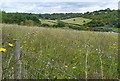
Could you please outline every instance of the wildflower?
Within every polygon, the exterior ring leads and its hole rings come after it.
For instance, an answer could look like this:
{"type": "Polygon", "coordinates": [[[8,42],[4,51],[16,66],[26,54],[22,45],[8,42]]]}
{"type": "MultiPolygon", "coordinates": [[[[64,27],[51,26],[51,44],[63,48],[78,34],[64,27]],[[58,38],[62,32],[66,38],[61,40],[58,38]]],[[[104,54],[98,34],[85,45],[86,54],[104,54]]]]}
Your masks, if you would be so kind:
{"type": "Polygon", "coordinates": [[[4,48],[0,48],[1,53],[2,52],[6,52],[7,50],[4,48]]]}
{"type": "Polygon", "coordinates": [[[14,67],[11,68],[14,69],[14,67]]]}
{"type": "Polygon", "coordinates": [[[50,62],[47,63],[50,64],[50,62]]]}
{"type": "Polygon", "coordinates": [[[64,66],[67,68],[69,66],[64,66]]]}
{"type": "Polygon", "coordinates": [[[97,48],[96,50],[98,50],[97,48]]]}
{"type": "Polygon", "coordinates": [[[71,79],[71,77],[66,78],[69,79],[71,79]]]}
{"type": "Polygon", "coordinates": [[[77,58],[76,56],[75,58],[77,58]]]}
{"type": "Polygon", "coordinates": [[[57,78],[55,75],[54,78],[57,78]]]}
{"type": "Polygon", "coordinates": [[[4,67],[4,69],[7,69],[7,67],[4,67]]]}
{"type": "Polygon", "coordinates": [[[72,67],[74,69],[77,67],[72,67]]]}
{"type": "Polygon", "coordinates": [[[7,44],[11,47],[15,46],[13,44],[9,43],[7,44]]]}

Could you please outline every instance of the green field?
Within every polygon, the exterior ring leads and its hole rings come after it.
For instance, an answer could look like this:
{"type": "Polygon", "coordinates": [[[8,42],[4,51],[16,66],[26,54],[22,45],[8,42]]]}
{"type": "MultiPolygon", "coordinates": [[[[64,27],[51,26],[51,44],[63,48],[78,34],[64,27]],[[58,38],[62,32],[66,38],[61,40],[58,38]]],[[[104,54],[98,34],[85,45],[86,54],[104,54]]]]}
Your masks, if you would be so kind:
{"type": "Polygon", "coordinates": [[[75,17],[77,18],[72,18],[64,20],[61,20],[66,23],[77,24],[82,25],[91,21],[91,19],[88,19],[80,17],[75,17]]]}
{"type": "MultiPolygon", "coordinates": [[[[14,52],[14,48],[9,47],[8,44],[9,43],[15,44],[14,43],[13,39],[20,39],[21,46],[21,50],[22,49],[36,57],[39,58],[48,63],[77,78],[78,79],[86,79],[84,78],[93,79],[116,79],[118,78],[118,74],[117,70],[118,66],[117,67],[118,61],[118,34],[116,33],[98,32],[80,31],[63,29],[53,28],[32,27],[13,25],[11,25],[3,24],[2,31],[3,47],[8,50],[3,54],[3,68],[8,66],[7,62],[8,64],[9,59],[7,58],[11,57],[10,53],[14,52]]],[[[38,71],[47,76],[47,78],[54,79],[52,78],[63,79],[71,79],[73,78],[61,72],[56,69],[37,60],[26,54],[22,54],[22,58],[34,68],[38,69],[38,71]]],[[[31,74],[40,79],[44,79],[45,77],[39,74],[28,66],[23,62],[22,66],[26,66],[22,69],[23,74],[22,75],[23,79],[27,79],[32,78],[31,74]],[[30,74],[26,74],[24,70],[24,68],[28,70],[30,74]]],[[[3,77],[12,78],[14,78],[9,76],[12,73],[8,71],[12,71],[15,69],[11,68],[12,67],[13,67],[14,63],[13,61],[9,64],[11,67],[8,69],[3,69],[3,77]]]]}
{"type": "MultiPolygon", "coordinates": [[[[88,19],[80,17],[75,17],[77,18],[73,18],[62,20],[60,20],[66,23],[73,24],[75,24],[82,25],[91,21],[91,19],[88,19]],[[75,21],[74,22],[74,20],[75,20],[75,21]]],[[[52,25],[56,23],[58,21],[56,20],[52,20],[44,19],[40,19],[42,24],[43,23],[44,23],[52,25]]]]}
{"type": "Polygon", "coordinates": [[[56,20],[52,20],[44,19],[40,19],[41,23],[44,24],[48,24],[52,25],[56,23],[58,21],[56,20]]]}

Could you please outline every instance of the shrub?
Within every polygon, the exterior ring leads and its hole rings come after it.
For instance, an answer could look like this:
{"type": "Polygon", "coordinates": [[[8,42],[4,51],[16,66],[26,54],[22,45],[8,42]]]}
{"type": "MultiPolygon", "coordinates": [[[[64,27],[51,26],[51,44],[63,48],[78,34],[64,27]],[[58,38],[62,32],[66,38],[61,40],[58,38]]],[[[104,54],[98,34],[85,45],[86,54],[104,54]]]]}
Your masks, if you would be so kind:
{"type": "Polygon", "coordinates": [[[49,24],[45,23],[41,24],[42,27],[51,27],[49,24]]]}
{"type": "Polygon", "coordinates": [[[65,23],[59,20],[57,21],[57,25],[55,26],[60,27],[65,27],[66,26],[65,23]]]}
{"type": "Polygon", "coordinates": [[[36,23],[32,20],[25,20],[24,25],[30,26],[34,26],[35,24],[36,23]]]}

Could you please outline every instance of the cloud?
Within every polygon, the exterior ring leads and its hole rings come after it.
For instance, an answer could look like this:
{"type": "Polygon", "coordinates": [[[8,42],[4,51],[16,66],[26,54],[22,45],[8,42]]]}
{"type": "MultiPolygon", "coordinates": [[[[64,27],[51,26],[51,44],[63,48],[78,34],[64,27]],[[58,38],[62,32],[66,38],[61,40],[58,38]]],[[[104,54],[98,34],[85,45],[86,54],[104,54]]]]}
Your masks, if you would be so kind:
{"type": "Polygon", "coordinates": [[[109,8],[114,9],[118,9],[117,3],[115,2],[4,2],[3,1],[2,6],[0,6],[2,10],[9,12],[20,12],[35,13],[68,13],[70,12],[77,13],[75,12],[79,13],[83,13],[89,11],[93,11],[103,9],[109,8]]]}
{"type": "Polygon", "coordinates": [[[1,2],[118,2],[120,0],[1,0],[1,2]]]}

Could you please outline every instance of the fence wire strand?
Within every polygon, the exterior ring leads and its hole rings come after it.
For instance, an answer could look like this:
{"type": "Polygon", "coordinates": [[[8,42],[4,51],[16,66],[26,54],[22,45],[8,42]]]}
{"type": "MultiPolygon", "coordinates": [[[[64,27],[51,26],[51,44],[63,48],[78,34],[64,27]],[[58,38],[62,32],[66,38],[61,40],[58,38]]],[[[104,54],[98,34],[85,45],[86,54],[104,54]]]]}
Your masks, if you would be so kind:
{"type": "Polygon", "coordinates": [[[33,67],[24,60],[22,58],[23,63],[24,63],[29,66],[30,66],[30,68],[34,70],[45,78],[49,78],[37,70],[35,69],[33,68],[35,67],[33,67]]]}
{"type": "Polygon", "coordinates": [[[50,66],[53,68],[54,68],[67,75],[72,78],[77,78],[67,73],[56,67],[55,66],[48,63],[39,58],[36,57],[31,54],[30,54],[23,50],[21,50],[22,52],[23,53],[27,55],[29,55],[34,58],[50,66]]]}
{"type": "Polygon", "coordinates": [[[34,77],[33,79],[37,79],[34,75],[24,68],[25,71],[34,77]]]}

